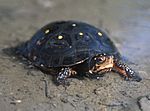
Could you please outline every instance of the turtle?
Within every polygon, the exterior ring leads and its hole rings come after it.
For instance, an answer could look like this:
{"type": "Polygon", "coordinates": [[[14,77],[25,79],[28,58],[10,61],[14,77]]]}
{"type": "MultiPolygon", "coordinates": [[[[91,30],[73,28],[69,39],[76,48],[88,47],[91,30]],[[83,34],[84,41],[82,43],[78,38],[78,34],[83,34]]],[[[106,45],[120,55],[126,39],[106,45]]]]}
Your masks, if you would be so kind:
{"type": "Polygon", "coordinates": [[[17,53],[31,61],[34,66],[49,73],[50,73],[50,69],[58,70],[56,74],[55,73],[57,83],[62,84],[66,83],[67,79],[67,78],[82,74],[88,75],[88,77],[96,77],[96,78],[100,77],[106,73],[111,71],[115,72],[119,74],[126,80],[131,80],[136,81],[138,82],[142,80],[138,73],[128,66],[126,62],[122,59],[122,57],[120,53],[108,35],[102,30],[96,27],[85,22],[68,20],[69,21],[58,21],[52,22],[44,26],[35,33],[31,39],[25,42],[18,48],[17,49],[17,53]]]}

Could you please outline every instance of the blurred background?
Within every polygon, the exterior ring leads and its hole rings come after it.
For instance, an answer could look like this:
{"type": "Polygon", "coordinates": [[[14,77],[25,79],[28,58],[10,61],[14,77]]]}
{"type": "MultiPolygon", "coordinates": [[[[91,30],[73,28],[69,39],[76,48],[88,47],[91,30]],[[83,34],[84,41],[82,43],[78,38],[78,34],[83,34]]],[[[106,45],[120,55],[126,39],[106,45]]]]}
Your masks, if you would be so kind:
{"type": "Polygon", "coordinates": [[[58,20],[72,20],[83,21],[102,29],[107,33],[118,48],[122,55],[128,60],[130,65],[139,72],[143,79],[142,83],[129,83],[120,79],[121,78],[113,73],[111,77],[109,74],[100,81],[92,80],[94,81],[86,80],[81,82],[80,80],[73,79],[73,83],[67,90],[60,86],[56,87],[51,81],[51,79],[48,79],[49,95],[54,95],[48,98],[43,95],[45,86],[42,78],[51,78],[47,75],[43,75],[40,71],[24,69],[26,66],[20,63],[14,58],[8,57],[1,51],[0,54],[0,65],[1,63],[0,72],[0,111],[35,111],[73,111],[150,111],[150,102],[147,98],[150,93],[150,64],[150,1],[148,0],[0,0],[0,48],[1,50],[18,44],[24,41],[29,40],[36,31],[48,23],[58,20]],[[83,100],[81,103],[81,94],[79,97],[73,96],[82,93],[83,100]],[[17,99],[24,101],[18,104],[15,100],[19,100],[17,99]],[[27,76],[28,71],[33,74],[27,76]],[[99,92],[92,93],[93,91],[97,91],[97,88],[99,92]],[[62,97],[64,99],[60,101],[62,97]]]}
{"type": "MultiPolygon", "coordinates": [[[[25,0],[27,1],[19,0],[0,0],[0,17],[1,33],[6,31],[10,38],[8,39],[14,39],[13,34],[16,33],[14,37],[20,40],[26,40],[30,38],[34,32],[42,26],[50,22],[58,20],[74,20],[83,21],[96,26],[101,27],[106,31],[108,31],[114,41],[119,42],[119,44],[116,43],[118,46],[121,42],[121,48],[128,48],[124,50],[130,50],[131,54],[127,54],[123,52],[126,55],[135,56],[140,53],[144,54],[150,50],[150,46],[148,45],[150,41],[149,37],[150,33],[150,4],[149,0],[110,0],[92,0],[94,1],[88,0],[75,0],[77,1],[69,0],[25,0]],[[130,49],[131,45],[134,45],[132,49],[130,49]],[[137,53],[132,54],[133,51],[137,53]]],[[[8,38],[1,36],[4,40],[8,38]]]]}

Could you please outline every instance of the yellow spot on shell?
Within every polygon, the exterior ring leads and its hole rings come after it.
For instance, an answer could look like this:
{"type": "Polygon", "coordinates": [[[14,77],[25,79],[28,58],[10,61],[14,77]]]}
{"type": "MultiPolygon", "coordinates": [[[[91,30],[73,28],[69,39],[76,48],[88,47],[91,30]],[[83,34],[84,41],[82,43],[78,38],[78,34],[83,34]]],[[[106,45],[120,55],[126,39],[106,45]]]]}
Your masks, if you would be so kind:
{"type": "Polygon", "coordinates": [[[97,35],[102,36],[102,33],[100,32],[97,33],[99,34],[97,35]]]}
{"type": "Polygon", "coordinates": [[[63,36],[59,35],[58,38],[59,40],[63,39],[63,36]]]}
{"type": "Polygon", "coordinates": [[[47,34],[51,31],[48,29],[46,31],[45,29],[45,34],[47,34]]]}
{"type": "Polygon", "coordinates": [[[77,26],[75,25],[77,24],[72,24],[73,27],[77,26]]]}
{"type": "Polygon", "coordinates": [[[81,36],[84,34],[81,32],[78,34],[81,36]]]}
{"type": "Polygon", "coordinates": [[[37,45],[41,45],[41,43],[39,39],[36,43],[37,45]]]}

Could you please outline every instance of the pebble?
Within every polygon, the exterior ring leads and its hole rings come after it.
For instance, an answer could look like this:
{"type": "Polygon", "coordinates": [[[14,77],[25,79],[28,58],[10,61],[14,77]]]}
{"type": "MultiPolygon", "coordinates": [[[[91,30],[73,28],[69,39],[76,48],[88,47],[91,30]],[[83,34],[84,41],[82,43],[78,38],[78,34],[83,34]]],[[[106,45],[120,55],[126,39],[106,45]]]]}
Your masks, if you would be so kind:
{"type": "Polygon", "coordinates": [[[11,101],[10,104],[14,104],[15,105],[22,102],[21,100],[13,100],[15,101],[11,101]]]}

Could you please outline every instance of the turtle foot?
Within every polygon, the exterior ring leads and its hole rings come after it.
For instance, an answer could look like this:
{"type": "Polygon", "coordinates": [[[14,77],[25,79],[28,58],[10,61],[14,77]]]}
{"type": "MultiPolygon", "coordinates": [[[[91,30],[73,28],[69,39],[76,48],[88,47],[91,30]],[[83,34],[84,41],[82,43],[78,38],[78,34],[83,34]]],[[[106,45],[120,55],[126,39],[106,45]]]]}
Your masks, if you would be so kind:
{"type": "Polygon", "coordinates": [[[124,63],[122,61],[118,60],[114,60],[114,64],[113,71],[117,72],[122,75],[125,79],[126,80],[131,80],[139,82],[143,79],[138,75],[140,74],[136,72],[124,63]]]}
{"type": "Polygon", "coordinates": [[[66,68],[62,68],[57,77],[56,82],[58,85],[62,85],[66,86],[67,85],[68,87],[69,83],[69,81],[68,83],[67,78],[71,76],[71,75],[75,75],[76,73],[76,71],[72,70],[72,69],[68,67],[66,68]]]}

